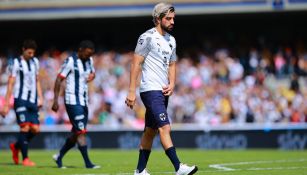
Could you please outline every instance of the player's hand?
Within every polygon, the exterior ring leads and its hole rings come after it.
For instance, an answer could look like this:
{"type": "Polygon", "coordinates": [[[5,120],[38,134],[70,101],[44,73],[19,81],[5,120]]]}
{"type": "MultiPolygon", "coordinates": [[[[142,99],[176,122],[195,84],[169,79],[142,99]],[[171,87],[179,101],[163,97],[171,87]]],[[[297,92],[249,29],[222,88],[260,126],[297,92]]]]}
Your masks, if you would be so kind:
{"type": "Polygon", "coordinates": [[[171,96],[173,92],[174,87],[175,86],[170,84],[168,85],[161,88],[163,88],[162,92],[164,96],[171,96]]]}
{"type": "Polygon", "coordinates": [[[9,106],[9,104],[5,103],[3,107],[3,110],[1,112],[2,117],[4,118],[8,113],[10,109],[9,106]]]}
{"type": "Polygon", "coordinates": [[[90,73],[87,79],[87,82],[89,82],[93,80],[94,80],[95,76],[95,73],[90,73]]]}
{"type": "Polygon", "coordinates": [[[51,109],[55,112],[57,112],[59,108],[58,102],[56,101],[54,101],[54,102],[51,109]]]}
{"type": "Polygon", "coordinates": [[[37,104],[38,108],[41,108],[43,105],[43,100],[42,99],[38,99],[37,104]]]}
{"type": "Polygon", "coordinates": [[[136,97],[135,92],[133,93],[134,92],[129,92],[129,93],[125,101],[126,105],[131,109],[133,109],[134,104],[135,106],[136,97]]]}

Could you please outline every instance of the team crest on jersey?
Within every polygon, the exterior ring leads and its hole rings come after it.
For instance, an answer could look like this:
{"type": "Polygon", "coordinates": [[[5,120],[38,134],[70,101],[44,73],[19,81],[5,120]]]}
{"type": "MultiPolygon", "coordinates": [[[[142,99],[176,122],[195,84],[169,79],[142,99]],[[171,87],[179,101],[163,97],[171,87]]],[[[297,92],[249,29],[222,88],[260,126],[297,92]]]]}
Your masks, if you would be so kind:
{"type": "Polygon", "coordinates": [[[141,45],[143,44],[144,40],[145,39],[139,39],[138,43],[141,45]]]}
{"type": "Polygon", "coordinates": [[[159,117],[161,121],[165,121],[166,119],[166,114],[165,113],[161,113],[160,115],[159,113],[159,117]]]}
{"type": "Polygon", "coordinates": [[[25,116],[26,115],[22,114],[20,116],[20,120],[21,122],[25,122],[26,121],[25,116]]]}
{"type": "Polygon", "coordinates": [[[78,128],[81,130],[85,129],[84,128],[84,123],[80,121],[78,124],[78,128]]]}

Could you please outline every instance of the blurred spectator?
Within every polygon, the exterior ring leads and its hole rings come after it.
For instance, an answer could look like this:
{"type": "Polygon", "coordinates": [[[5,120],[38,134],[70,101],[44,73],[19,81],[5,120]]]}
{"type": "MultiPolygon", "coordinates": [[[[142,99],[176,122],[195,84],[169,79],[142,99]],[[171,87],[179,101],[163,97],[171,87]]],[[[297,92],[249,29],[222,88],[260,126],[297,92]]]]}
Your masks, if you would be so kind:
{"type": "MultiPolygon", "coordinates": [[[[177,61],[177,83],[169,105],[169,115],[173,123],[191,123],[217,125],[224,123],[274,123],[279,122],[292,123],[307,122],[307,77],[307,50],[301,49],[294,55],[296,49],[284,48],[275,53],[266,47],[259,49],[253,47],[248,49],[244,66],[239,60],[245,60],[237,55],[230,56],[230,48],[224,47],[222,49],[218,48],[209,54],[199,50],[193,57],[186,54],[177,61]]],[[[143,128],[145,111],[139,97],[137,97],[137,104],[134,110],[127,108],[124,102],[127,93],[129,81],[129,63],[133,56],[133,52],[122,53],[113,51],[98,52],[94,57],[96,72],[96,79],[89,85],[90,109],[89,119],[91,124],[100,124],[115,128],[126,127],[143,128]]],[[[41,123],[47,125],[68,124],[69,120],[65,112],[65,107],[61,103],[59,112],[55,114],[50,109],[53,97],[53,84],[60,66],[70,51],[61,52],[54,49],[41,53],[40,60],[42,83],[45,99],[44,106],[41,110],[41,123]]],[[[0,56],[0,109],[1,107],[1,100],[5,93],[7,75],[6,71],[7,57],[0,56]]],[[[12,110],[6,118],[0,120],[0,125],[15,123],[15,116],[12,110]]]]}

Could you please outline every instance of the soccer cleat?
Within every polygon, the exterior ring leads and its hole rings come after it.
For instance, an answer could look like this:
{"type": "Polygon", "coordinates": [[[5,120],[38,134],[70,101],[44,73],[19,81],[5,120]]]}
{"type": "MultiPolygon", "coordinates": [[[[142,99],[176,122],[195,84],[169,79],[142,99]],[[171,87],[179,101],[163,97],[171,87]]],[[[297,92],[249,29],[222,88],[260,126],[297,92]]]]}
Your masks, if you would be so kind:
{"type": "Polygon", "coordinates": [[[15,148],[15,143],[12,143],[9,145],[12,153],[12,158],[14,162],[16,165],[19,164],[19,155],[18,157],[19,150],[15,148]]]}
{"type": "Polygon", "coordinates": [[[176,175],[192,175],[197,172],[198,169],[197,166],[188,166],[185,164],[183,164],[181,163],[179,168],[177,172],[176,171],[176,175]]]}
{"type": "Polygon", "coordinates": [[[66,169],[66,167],[62,165],[62,159],[61,161],[58,157],[60,156],[58,154],[54,154],[52,157],[56,164],[57,164],[58,168],[65,169],[66,169]]]}
{"type": "Polygon", "coordinates": [[[93,165],[87,165],[86,168],[91,169],[100,169],[101,167],[102,166],[91,164],[93,165]]]}
{"type": "Polygon", "coordinates": [[[134,171],[134,175],[150,175],[145,168],[143,171],[139,173],[139,170],[136,170],[134,171]]]}
{"type": "Polygon", "coordinates": [[[25,158],[23,161],[23,166],[35,166],[36,164],[34,162],[30,161],[30,159],[29,158],[25,158]]]}

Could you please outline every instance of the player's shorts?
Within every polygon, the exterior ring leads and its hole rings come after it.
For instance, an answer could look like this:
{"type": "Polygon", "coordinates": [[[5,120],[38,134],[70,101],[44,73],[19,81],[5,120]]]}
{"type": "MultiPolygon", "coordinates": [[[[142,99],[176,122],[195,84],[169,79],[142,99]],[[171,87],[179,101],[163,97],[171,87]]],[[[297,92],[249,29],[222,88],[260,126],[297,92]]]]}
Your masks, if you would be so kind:
{"type": "Polygon", "coordinates": [[[164,96],[162,92],[163,91],[146,91],[148,92],[144,92],[140,93],[141,98],[146,108],[145,119],[145,127],[149,127],[153,129],[157,129],[165,125],[170,124],[169,119],[167,114],[168,96],[164,96]]]}
{"type": "Polygon", "coordinates": [[[72,129],[71,131],[76,133],[78,134],[82,134],[86,133],[86,127],[88,119],[88,108],[87,106],[77,105],[73,105],[65,104],[65,105],[69,118],[72,125],[72,129]]]}
{"type": "Polygon", "coordinates": [[[15,110],[18,125],[22,126],[27,125],[39,125],[39,117],[37,104],[31,103],[27,101],[19,99],[14,99],[14,112],[15,110]]]}

